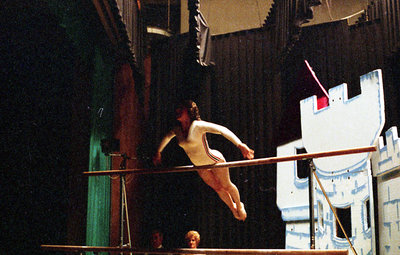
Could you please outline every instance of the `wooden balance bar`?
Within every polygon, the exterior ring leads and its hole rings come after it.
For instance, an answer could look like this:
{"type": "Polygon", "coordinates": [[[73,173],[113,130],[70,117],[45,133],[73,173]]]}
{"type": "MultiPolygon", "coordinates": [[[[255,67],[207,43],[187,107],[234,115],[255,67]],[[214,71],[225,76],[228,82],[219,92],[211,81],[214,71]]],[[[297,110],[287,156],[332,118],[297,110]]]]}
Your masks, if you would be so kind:
{"type": "Polygon", "coordinates": [[[201,170],[206,170],[214,168],[219,168],[226,167],[230,168],[260,165],[271,164],[280,162],[302,160],[316,158],[336,156],[346,155],[351,154],[371,152],[376,151],[376,146],[368,146],[366,147],[359,147],[355,148],[338,150],[321,152],[311,153],[306,153],[288,156],[277,157],[261,158],[257,159],[236,161],[220,163],[217,163],[213,165],[195,166],[191,165],[165,168],[135,169],[117,170],[94,171],[84,172],[85,175],[91,176],[112,175],[135,174],[153,174],[164,173],[183,172],[187,172],[201,170]]]}

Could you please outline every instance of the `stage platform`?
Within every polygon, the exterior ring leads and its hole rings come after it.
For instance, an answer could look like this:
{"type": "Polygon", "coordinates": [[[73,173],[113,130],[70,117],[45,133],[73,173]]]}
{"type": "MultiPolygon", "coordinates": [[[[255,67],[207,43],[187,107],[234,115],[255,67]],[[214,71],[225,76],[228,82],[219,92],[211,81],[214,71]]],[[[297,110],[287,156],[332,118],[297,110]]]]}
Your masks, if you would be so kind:
{"type": "Polygon", "coordinates": [[[165,249],[155,250],[141,249],[125,247],[112,247],[90,246],[83,246],[61,245],[41,245],[41,249],[48,251],[60,251],[80,253],[87,252],[93,252],[97,253],[102,252],[116,253],[131,254],[169,254],[211,254],[220,255],[218,254],[241,255],[260,254],[267,255],[348,255],[348,250],[293,250],[279,249],[275,250],[271,249],[186,249],[165,249]]]}

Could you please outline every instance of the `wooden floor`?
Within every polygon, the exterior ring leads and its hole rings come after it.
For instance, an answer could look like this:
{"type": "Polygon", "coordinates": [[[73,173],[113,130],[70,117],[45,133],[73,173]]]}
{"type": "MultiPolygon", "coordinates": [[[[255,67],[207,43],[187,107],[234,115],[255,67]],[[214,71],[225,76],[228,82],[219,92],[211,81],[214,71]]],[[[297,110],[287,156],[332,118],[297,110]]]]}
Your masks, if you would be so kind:
{"type": "Polygon", "coordinates": [[[136,254],[144,254],[148,253],[155,254],[217,254],[245,255],[254,254],[277,255],[348,255],[348,250],[291,250],[281,249],[277,250],[263,249],[172,249],[168,250],[164,249],[158,250],[150,250],[140,249],[125,247],[111,247],[89,246],[82,246],[60,245],[42,245],[41,248],[48,251],[60,251],[81,253],[86,252],[107,252],[129,254],[129,253],[136,254]]]}

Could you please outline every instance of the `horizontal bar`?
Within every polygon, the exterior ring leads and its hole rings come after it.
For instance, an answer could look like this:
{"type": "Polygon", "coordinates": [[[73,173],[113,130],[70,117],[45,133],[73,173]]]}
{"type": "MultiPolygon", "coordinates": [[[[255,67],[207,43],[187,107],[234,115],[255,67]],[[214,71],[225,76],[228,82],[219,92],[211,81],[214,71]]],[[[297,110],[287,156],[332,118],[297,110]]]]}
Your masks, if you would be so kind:
{"type": "Polygon", "coordinates": [[[136,169],[115,170],[95,171],[84,172],[83,174],[90,176],[111,175],[138,174],[153,174],[164,173],[183,172],[187,172],[201,170],[207,170],[215,168],[223,168],[227,167],[229,168],[250,166],[270,164],[281,162],[290,161],[303,160],[307,159],[316,158],[336,156],[360,153],[371,152],[376,151],[376,146],[368,146],[366,147],[359,147],[355,148],[338,150],[321,152],[313,153],[306,153],[289,156],[274,157],[246,160],[218,163],[211,165],[195,166],[191,165],[165,168],[136,169]]]}
{"type": "Polygon", "coordinates": [[[348,250],[305,250],[267,249],[187,249],[166,249],[150,250],[140,249],[125,247],[113,247],[91,246],[82,246],[60,245],[41,245],[42,250],[53,251],[78,252],[112,252],[142,254],[148,253],[155,254],[213,254],[218,255],[218,254],[241,255],[257,254],[272,255],[348,255],[348,250]]]}

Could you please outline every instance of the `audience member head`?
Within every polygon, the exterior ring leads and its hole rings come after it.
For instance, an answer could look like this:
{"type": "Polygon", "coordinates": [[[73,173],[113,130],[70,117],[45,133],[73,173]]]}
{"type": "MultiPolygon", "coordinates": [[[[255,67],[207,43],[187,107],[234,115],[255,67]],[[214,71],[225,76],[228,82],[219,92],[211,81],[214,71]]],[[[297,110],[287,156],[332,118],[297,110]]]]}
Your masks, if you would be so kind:
{"type": "Polygon", "coordinates": [[[194,248],[194,249],[198,247],[200,240],[200,234],[196,231],[192,230],[188,232],[187,232],[185,236],[185,240],[188,247],[190,248],[194,248]]]}
{"type": "Polygon", "coordinates": [[[163,234],[160,230],[156,229],[158,230],[153,230],[151,236],[151,247],[154,249],[158,249],[163,248],[163,234]]]}

